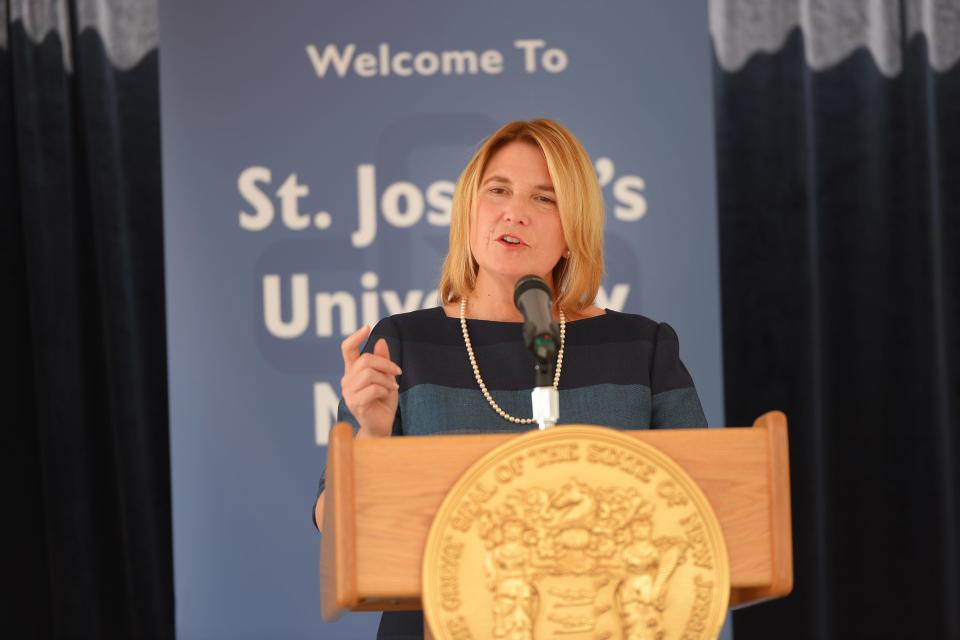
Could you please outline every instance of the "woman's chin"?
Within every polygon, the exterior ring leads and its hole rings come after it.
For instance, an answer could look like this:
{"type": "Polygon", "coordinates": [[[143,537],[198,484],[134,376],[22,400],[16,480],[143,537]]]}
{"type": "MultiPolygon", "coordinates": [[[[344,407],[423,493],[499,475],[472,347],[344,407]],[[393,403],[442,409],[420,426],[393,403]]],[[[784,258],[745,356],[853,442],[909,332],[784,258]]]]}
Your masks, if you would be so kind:
{"type": "Polygon", "coordinates": [[[488,271],[487,276],[494,280],[508,283],[512,285],[521,278],[530,275],[537,275],[543,278],[549,283],[550,279],[550,271],[544,273],[543,270],[531,265],[511,265],[511,268],[502,268],[488,271]]]}

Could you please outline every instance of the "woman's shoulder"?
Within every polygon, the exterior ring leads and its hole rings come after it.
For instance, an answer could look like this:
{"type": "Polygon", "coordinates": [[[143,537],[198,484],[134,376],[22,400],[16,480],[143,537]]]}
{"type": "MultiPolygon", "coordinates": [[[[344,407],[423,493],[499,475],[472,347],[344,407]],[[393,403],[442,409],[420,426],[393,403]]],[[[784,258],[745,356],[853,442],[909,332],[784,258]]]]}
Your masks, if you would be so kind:
{"type": "Polygon", "coordinates": [[[643,315],[617,311],[607,308],[600,315],[594,314],[573,322],[572,326],[581,328],[581,330],[595,332],[606,335],[611,339],[642,340],[646,339],[655,340],[658,334],[659,328],[662,324],[643,315]]]}
{"type": "Polygon", "coordinates": [[[444,312],[443,307],[432,307],[388,316],[379,321],[374,329],[374,333],[399,338],[408,339],[432,335],[448,324],[450,320],[444,312]]]}

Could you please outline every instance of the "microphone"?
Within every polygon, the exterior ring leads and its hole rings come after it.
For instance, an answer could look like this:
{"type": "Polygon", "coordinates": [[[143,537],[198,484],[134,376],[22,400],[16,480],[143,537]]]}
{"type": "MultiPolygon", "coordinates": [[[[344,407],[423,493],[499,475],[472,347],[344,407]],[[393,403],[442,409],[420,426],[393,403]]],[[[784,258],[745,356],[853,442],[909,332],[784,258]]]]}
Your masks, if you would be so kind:
{"type": "Polygon", "coordinates": [[[546,364],[556,358],[559,342],[559,327],[552,319],[552,294],[550,288],[543,279],[535,275],[528,275],[519,279],[515,287],[514,301],[524,318],[523,335],[526,346],[541,363],[546,364]]]}

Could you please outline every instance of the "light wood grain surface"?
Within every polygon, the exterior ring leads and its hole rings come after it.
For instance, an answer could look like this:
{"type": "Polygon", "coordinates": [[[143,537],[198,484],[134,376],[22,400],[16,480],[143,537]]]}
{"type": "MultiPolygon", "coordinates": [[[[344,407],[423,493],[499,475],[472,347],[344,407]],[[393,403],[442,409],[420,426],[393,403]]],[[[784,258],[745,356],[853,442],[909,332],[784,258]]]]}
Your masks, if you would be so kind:
{"type": "MultiPolygon", "coordinates": [[[[421,555],[433,517],[450,487],[476,460],[516,435],[497,434],[409,437],[354,441],[349,425],[337,425],[331,434],[321,568],[323,617],[330,620],[346,610],[386,610],[420,608],[421,555]]],[[[731,569],[731,606],[743,606],[761,600],[786,595],[792,587],[792,549],[786,417],[776,411],[763,415],[749,428],[623,431],[668,454],[694,478],[712,505],[726,537],[731,569]]]]}

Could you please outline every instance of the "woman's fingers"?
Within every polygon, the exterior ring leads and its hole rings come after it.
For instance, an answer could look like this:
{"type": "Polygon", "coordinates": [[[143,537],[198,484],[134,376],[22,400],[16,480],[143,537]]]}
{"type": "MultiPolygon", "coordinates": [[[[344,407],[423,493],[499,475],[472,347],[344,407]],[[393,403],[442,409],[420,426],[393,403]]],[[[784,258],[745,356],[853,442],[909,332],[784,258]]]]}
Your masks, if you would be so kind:
{"type": "Polygon", "coordinates": [[[344,402],[361,424],[361,433],[378,437],[389,436],[397,407],[399,386],[395,377],[401,374],[401,368],[391,361],[387,341],[381,337],[374,343],[372,352],[362,354],[361,347],[370,334],[370,328],[365,326],[347,337],[341,344],[341,348],[344,362],[344,374],[341,383],[344,402]]]}
{"type": "Polygon", "coordinates": [[[388,399],[392,393],[396,393],[396,390],[391,390],[379,385],[370,385],[360,390],[354,394],[354,403],[356,406],[356,411],[350,410],[359,418],[363,416],[365,412],[365,408],[378,401],[382,401],[388,399]]]}
{"type": "Polygon", "coordinates": [[[383,358],[390,359],[390,355],[389,348],[387,342],[384,338],[381,338],[375,343],[373,351],[374,355],[378,356],[383,358]]]}
{"type": "MultiPolygon", "coordinates": [[[[371,368],[394,375],[401,375],[401,368],[387,358],[373,353],[363,353],[354,363],[357,369],[366,368],[371,368]]],[[[378,343],[385,342],[382,338],[378,343]]]]}
{"type": "Polygon", "coordinates": [[[365,324],[356,331],[342,341],[341,348],[345,370],[349,370],[351,366],[360,356],[360,350],[361,346],[371,331],[371,327],[365,324]]]}
{"type": "Polygon", "coordinates": [[[398,389],[398,385],[394,376],[372,367],[367,367],[363,368],[359,368],[350,376],[345,378],[343,382],[345,393],[356,392],[369,385],[378,385],[388,389],[398,389]]]}
{"type": "Polygon", "coordinates": [[[363,367],[370,367],[394,375],[401,375],[401,369],[389,359],[389,350],[385,338],[380,338],[375,345],[373,353],[361,353],[360,349],[364,341],[368,337],[370,330],[369,325],[365,325],[343,340],[341,344],[341,350],[344,362],[345,377],[349,375],[356,365],[363,367]]]}

